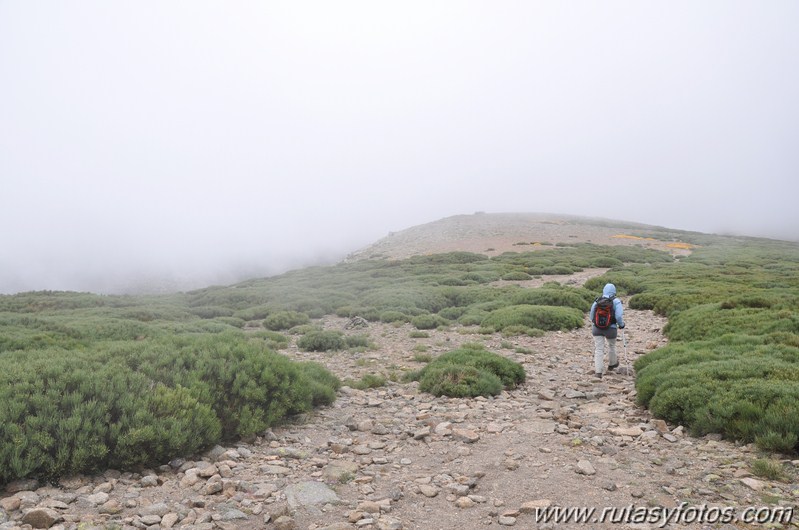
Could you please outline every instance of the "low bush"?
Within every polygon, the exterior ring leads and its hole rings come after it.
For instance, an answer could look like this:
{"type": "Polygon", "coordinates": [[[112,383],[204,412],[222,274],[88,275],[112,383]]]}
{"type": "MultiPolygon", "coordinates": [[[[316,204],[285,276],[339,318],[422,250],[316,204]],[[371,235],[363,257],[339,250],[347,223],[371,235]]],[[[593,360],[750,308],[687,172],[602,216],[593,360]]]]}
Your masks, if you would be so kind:
{"type": "Polygon", "coordinates": [[[586,313],[590,308],[593,300],[589,292],[587,298],[584,292],[576,289],[566,288],[549,288],[544,287],[536,289],[524,289],[511,293],[508,297],[512,305],[538,305],[571,307],[586,313]]]}
{"type": "Polygon", "coordinates": [[[410,322],[411,317],[402,312],[394,310],[387,311],[383,311],[379,316],[379,320],[386,323],[405,322],[410,322]]]}
{"type": "Polygon", "coordinates": [[[359,334],[357,335],[350,335],[345,337],[344,341],[347,348],[370,348],[374,347],[368,335],[359,334]]]}
{"type": "Polygon", "coordinates": [[[502,391],[503,387],[501,380],[496,375],[484,370],[480,370],[472,366],[461,366],[453,364],[438,364],[430,363],[425,369],[424,373],[421,377],[419,387],[421,391],[430,393],[436,396],[462,397],[491,396],[497,395],[502,391]]]}
{"type": "Polygon", "coordinates": [[[52,481],[67,474],[93,472],[111,467],[126,470],[159,465],[175,456],[190,455],[221,441],[250,436],[314,406],[332,403],[339,382],[325,367],[297,363],[263,348],[239,331],[194,337],[171,337],[133,342],[116,342],[95,350],[69,351],[56,349],[2,354],[5,368],[0,380],[0,484],[29,476],[52,481]]]}
{"type": "Polygon", "coordinates": [[[411,320],[411,324],[419,330],[424,330],[435,329],[440,326],[444,326],[449,324],[448,320],[438,315],[428,314],[415,316],[411,320]]]}
{"type": "Polygon", "coordinates": [[[302,351],[334,351],[344,349],[346,345],[343,333],[338,331],[316,330],[308,333],[299,338],[297,342],[297,347],[302,351]]]}
{"type": "Polygon", "coordinates": [[[493,311],[479,323],[483,327],[490,328],[496,331],[501,331],[510,326],[521,326],[549,331],[575,329],[581,327],[584,322],[583,313],[575,308],[533,305],[514,305],[493,311]]]}
{"type": "Polygon", "coordinates": [[[533,279],[528,273],[521,271],[513,271],[503,275],[500,279],[507,281],[523,281],[533,279]]]}
{"type": "Polygon", "coordinates": [[[499,394],[503,388],[512,389],[525,381],[525,372],[521,365],[502,356],[488,351],[481,344],[465,344],[461,348],[441,355],[418,372],[414,373],[410,377],[420,382],[420,390],[437,395],[446,395],[452,397],[469,397],[495,395],[499,394]]]}
{"type": "Polygon", "coordinates": [[[301,325],[306,324],[311,320],[307,314],[295,311],[278,311],[271,314],[266,317],[263,324],[265,328],[274,331],[286,330],[301,325]]]}

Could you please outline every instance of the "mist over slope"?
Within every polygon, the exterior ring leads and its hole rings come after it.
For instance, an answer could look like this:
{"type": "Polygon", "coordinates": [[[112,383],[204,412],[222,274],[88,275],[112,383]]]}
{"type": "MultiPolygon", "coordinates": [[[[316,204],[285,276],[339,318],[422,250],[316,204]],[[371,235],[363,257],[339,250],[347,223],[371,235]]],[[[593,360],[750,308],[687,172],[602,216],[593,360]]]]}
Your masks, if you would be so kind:
{"type": "MultiPolygon", "coordinates": [[[[170,255],[152,256],[150,265],[134,262],[121,266],[110,266],[101,249],[97,250],[91,266],[82,266],[68,259],[50,263],[15,268],[8,265],[0,273],[0,294],[46,290],[91,292],[101,294],[162,294],[188,291],[215,285],[229,285],[250,279],[267,277],[306,267],[366,259],[402,259],[410,256],[455,251],[465,251],[494,256],[507,252],[520,252],[557,244],[590,243],[601,245],[635,245],[669,251],[673,254],[688,253],[686,249],[668,247],[671,242],[684,242],[711,235],[621,220],[548,213],[478,213],[455,215],[389,233],[380,239],[360,248],[342,243],[335,248],[318,248],[310,239],[306,247],[291,249],[272,248],[257,237],[252,238],[253,254],[264,253],[260,258],[245,258],[236,252],[226,253],[224,247],[213,251],[213,261],[194,260],[188,265],[182,262],[169,263],[170,255]],[[153,264],[164,262],[160,267],[153,264]]],[[[735,238],[739,236],[713,236],[735,238]]]]}

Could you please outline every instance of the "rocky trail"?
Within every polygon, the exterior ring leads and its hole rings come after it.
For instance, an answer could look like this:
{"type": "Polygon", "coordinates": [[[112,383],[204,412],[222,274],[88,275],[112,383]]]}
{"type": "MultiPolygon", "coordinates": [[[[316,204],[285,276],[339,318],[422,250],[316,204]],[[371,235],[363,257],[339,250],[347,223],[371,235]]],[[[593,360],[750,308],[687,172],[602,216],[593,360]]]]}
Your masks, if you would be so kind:
{"type": "MultiPolygon", "coordinates": [[[[476,335],[456,328],[430,331],[427,338],[411,338],[412,327],[374,323],[349,333],[368,334],[380,347],[371,351],[310,354],[289,349],[288,356],[321,361],[343,379],[424,366],[414,359],[421,350],[433,357],[467,342],[483,342],[488,349],[523,363],[528,378],[523,386],[494,398],[462,399],[436,398],[418,391],[416,384],[390,382],[385,386],[364,391],[343,387],[335,403],[246,443],[216,448],[191,460],[179,459],[139,474],[106,471],[102,475],[70,477],[55,488],[25,481],[12,484],[0,497],[0,530],[46,528],[62,530],[172,528],[206,530],[221,529],[436,530],[518,527],[528,529],[581,528],[647,529],[660,527],[661,520],[652,520],[659,508],[682,508],[684,518],[668,528],[763,528],[720,518],[723,508],[740,515],[746,507],[780,506],[787,510],[799,500],[799,486],[753,477],[750,465],[759,455],[752,446],[741,446],[711,437],[691,438],[680,426],[666,425],[635,404],[634,376],[625,373],[626,362],[666,343],[661,331],[666,321],[648,312],[627,310],[627,360],[619,340],[620,370],[598,381],[592,377],[592,342],[588,328],[547,334],[541,338],[476,335]],[[628,508],[604,522],[536,521],[537,507],[594,508],[598,517],[604,507],[628,508]],[[691,522],[690,513],[704,506],[706,522],[691,522]]],[[[345,330],[348,320],[330,317],[323,321],[325,328],[345,330]]],[[[582,282],[590,274],[585,273],[572,281],[582,282]]]]}

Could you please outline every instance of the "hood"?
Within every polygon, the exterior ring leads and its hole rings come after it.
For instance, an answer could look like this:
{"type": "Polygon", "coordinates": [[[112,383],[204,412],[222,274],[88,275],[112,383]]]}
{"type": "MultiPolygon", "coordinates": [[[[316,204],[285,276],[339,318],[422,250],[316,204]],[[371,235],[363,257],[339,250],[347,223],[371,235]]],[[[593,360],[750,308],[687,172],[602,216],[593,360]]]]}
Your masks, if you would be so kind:
{"type": "Polygon", "coordinates": [[[603,291],[603,296],[606,297],[611,297],[616,295],[616,288],[614,284],[610,283],[609,283],[604,286],[603,291]]]}

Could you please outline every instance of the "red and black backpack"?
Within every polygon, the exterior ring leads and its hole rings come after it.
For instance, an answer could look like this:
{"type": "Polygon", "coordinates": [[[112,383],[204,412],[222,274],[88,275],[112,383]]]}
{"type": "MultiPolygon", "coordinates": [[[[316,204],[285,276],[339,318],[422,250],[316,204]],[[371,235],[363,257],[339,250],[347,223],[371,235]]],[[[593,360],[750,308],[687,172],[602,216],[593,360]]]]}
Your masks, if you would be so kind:
{"type": "Polygon", "coordinates": [[[603,296],[596,299],[596,306],[593,320],[593,324],[600,329],[608,329],[612,324],[616,322],[614,307],[614,300],[615,296],[607,297],[603,296]]]}

